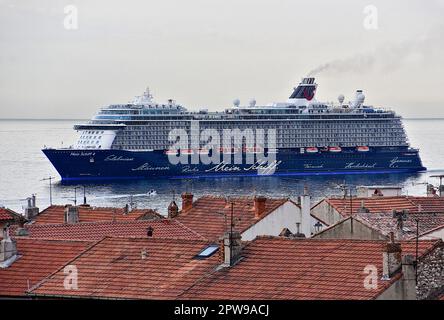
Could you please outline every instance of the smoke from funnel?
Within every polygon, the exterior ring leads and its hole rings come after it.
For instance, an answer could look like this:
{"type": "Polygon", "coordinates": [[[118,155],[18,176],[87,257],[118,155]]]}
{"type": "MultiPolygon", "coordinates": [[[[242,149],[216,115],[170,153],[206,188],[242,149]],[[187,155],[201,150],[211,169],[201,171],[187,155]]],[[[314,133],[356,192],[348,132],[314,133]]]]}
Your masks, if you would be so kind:
{"type": "Polygon", "coordinates": [[[370,52],[357,54],[346,58],[334,60],[320,65],[309,72],[307,77],[313,77],[323,73],[337,74],[348,73],[360,73],[374,71],[384,72],[384,73],[396,70],[415,61],[422,60],[428,55],[433,54],[433,50],[438,47],[442,43],[444,31],[443,25],[432,29],[422,37],[416,37],[412,40],[404,41],[396,43],[391,43],[377,48],[370,52]]]}

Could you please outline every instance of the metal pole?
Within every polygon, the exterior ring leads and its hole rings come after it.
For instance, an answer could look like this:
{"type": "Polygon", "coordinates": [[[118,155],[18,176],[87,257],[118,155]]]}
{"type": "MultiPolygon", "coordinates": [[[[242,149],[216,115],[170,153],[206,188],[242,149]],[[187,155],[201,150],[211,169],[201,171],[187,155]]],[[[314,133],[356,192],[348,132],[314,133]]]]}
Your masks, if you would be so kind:
{"type": "Polygon", "coordinates": [[[419,248],[419,220],[417,217],[416,222],[416,250],[415,267],[415,275],[416,283],[417,285],[418,277],[418,260],[419,252],[418,254],[419,248]]]}
{"type": "Polygon", "coordinates": [[[87,187],[83,186],[83,204],[86,205],[87,204],[86,197],[86,188],[87,187]]]}
{"type": "Polygon", "coordinates": [[[50,194],[50,204],[52,207],[52,177],[49,177],[50,194]]]}
{"type": "Polygon", "coordinates": [[[232,250],[233,250],[232,245],[232,241],[233,223],[233,219],[234,203],[235,202],[231,201],[231,215],[230,232],[230,239],[229,237],[230,243],[230,267],[232,264],[232,255],[233,257],[232,250]]]}
{"type": "Polygon", "coordinates": [[[74,189],[75,193],[74,202],[74,206],[76,206],[76,201],[77,203],[76,196],[76,191],[78,187],[75,187],[74,189]]]}
{"type": "Polygon", "coordinates": [[[439,195],[441,198],[442,194],[442,176],[440,176],[439,179],[439,195]]]}
{"type": "Polygon", "coordinates": [[[50,197],[50,204],[52,207],[52,179],[53,179],[55,178],[50,176],[47,178],[45,178],[40,181],[47,181],[47,180],[49,181],[50,197]]]}

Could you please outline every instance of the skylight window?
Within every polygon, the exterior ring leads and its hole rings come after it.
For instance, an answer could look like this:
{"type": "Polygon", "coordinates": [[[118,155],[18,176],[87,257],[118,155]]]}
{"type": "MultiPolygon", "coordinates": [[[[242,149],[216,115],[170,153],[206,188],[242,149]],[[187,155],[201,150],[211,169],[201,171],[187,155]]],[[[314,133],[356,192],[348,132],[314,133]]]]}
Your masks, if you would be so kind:
{"type": "Polygon", "coordinates": [[[202,259],[207,258],[213,255],[219,248],[219,246],[217,245],[210,245],[205,248],[199,253],[198,253],[196,257],[202,259]]]}

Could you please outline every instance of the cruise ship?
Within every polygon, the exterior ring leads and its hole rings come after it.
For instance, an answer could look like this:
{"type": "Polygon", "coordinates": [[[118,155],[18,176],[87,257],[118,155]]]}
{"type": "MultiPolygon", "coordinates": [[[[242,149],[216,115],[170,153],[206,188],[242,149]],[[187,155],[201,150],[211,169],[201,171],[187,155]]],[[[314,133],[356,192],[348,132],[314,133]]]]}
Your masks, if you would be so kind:
{"type": "Polygon", "coordinates": [[[336,103],[318,102],[315,97],[317,86],[314,78],[303,78],[285,102],[278,102],[260,106],[254,99],[242,106],[237,98],[231,107],[219,112],[211,112],[207,110],[189,111],[172,99],[164,103],[157,103],[148,89],[130,103],[111,105],[101,108],[89,122],[73,126],[79,135],[77,143],[67,148],[52,148],[46,147],[42,150],[64,180],[125,179],[140,179],[154,177],[196,177],[261,175],[265,174],[284,175],[352,174],[375,173],[401,173],[422,171],[426,169],[422,164],[418,150],[410,147],[401,117],[392,110],[366,105],[363,90],[357,90],[355,95],[348,103],[341,94],[336,103]],[[233,145],[217,145],[215,141],[222,141],[222,132],[235,129],[241,132],[265,133],[262,140],[233,139],[233,145]],[[199,141],[177,147],[177,141],[171,138],[172,130],[180,130],[190,135],[189,141],[199,141]],[[205,130],[220,133],[220,139],[200,137],[205,130]],[[199,161],[202,155],[221,161],[199,161]],[[190,160],[178,162],[172,161],[173,157],[190,160]]]}

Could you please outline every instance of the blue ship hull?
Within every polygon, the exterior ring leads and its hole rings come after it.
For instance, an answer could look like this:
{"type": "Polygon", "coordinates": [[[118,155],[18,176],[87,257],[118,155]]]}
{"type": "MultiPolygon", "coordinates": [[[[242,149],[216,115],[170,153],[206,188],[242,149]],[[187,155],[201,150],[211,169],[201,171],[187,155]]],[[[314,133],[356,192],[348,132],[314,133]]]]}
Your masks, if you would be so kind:
{"type": "MultiPolygon", "coordinates": [[[[142,179],[156,177],[190,177],[235,176],[258,175],[258,167],[264,174],[286,175],[356,174],[371,173],[394,173],[426,171],[422,164],[417,150],[403,147],[372,148],[367,152],[360,152],[352,148],[344,149],[340,152],[321,151],[314,153],[303,153],[298,149],[280,149],[276,155],[276,160],[270,164],[258,162],[251,164],[230,164],[226,161],[219,164],[171,164],[167,155],[162,151],[93,150],[57,149],[46,149],[42,150],[57,170],[63,181],[121,179],[142,179]]],[[[233,157],[231,163],[235,162],[233,157]]]]}

